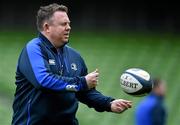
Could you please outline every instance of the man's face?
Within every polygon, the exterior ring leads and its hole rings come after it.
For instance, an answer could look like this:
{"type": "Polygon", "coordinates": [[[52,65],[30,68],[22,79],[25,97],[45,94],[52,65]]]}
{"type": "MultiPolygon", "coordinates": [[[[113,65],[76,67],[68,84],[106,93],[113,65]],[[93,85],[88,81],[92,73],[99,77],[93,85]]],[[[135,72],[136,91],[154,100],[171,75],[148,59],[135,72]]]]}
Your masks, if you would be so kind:
{"type": "Polygon", "coordinates": [[[56,46],[59,47],[63,45],[68,42],[70,30],[71,29],[70,25],[70,21],[66,12],[60,11],[56,11],[53,15],[51,19],[51,22],[49,24],[49,35],[52,41],[55,42],[56,46]]]}
{"type": "Polygon", "coordinates": [[[166,87],[165,83],[166,85],[165,81],[160,81],[163,83],[161,83],[157,86],[155,90],[156,94],[158,94],[160,96],[165,96],[166,94],[166,87]]]}
{"type": "Polygon", "coordinates": [[[160,84],[159,88],[160,94],[160,95],[165,96],[166,92],[166,88],[165,84],[166,84],[163,80],[162,82],[164,83],[160,84]]]}

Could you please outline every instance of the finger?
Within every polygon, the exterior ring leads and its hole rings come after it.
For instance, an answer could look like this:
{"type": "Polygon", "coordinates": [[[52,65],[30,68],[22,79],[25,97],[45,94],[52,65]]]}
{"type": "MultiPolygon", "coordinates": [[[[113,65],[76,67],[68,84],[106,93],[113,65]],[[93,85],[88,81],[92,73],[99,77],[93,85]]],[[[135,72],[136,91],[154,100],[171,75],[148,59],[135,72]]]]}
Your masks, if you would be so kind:
{"type": "Polygon", "coordinates": [[[91,73],[98,73],[99,72],[98,69],[96,69],[91,73]]]}
{"type": "Polygon", "coordinates": [[[118,100],[125,102],[126,103],[132,103],[132,101],[121,99],[118,100]]]}
{"type": "Polygon", "coordinates": [[[98,77],[96,77],[91,80],[94,82],[98,82],[98,77]]]}
{"type": "Polygon", "coordinates": [[[132,107],[132,101],[125,100],[121,99],[117,100],[118,102],[119,103],[123,103],[127,105],[129,109],[130,108],[132,107]]]}
{"type": "Polygon", "coordinates": [[[124,103],[132,105],[132,103],[133,102],[129,101],[124,102],[123,100],[124,103]]]}
{"type": "Polygon", "coordinates": [[[129,102],[125,101],[127,102],[123,102],[127,104],[130,109],[132,106],[132,102],[130,100],[129,102]]]}
{"type": "Polygon", "coordinates": [[[97,79],[95,80],[96,84],[97,84],[99,80],[97,79]]]}
{"type": "Polygon", "coordinates": [[[96,72],[94,74],[96,77],[100,75],[98,74],[100,73],[96,72]]]}
{"type": "Polygon", "coordinates": [[[95,70],[91,73],[96,73],[96,70],[95,70]]]}
{"type": "Polygon", "coordinates": [[[97,68],[95,71],[97,74],[99,72],[97,68]]]}
{"type": "Polygon", "coordinates": [[[117,107],[117,112],[120,113],[124,112],[126,109],[126,108],[117,107]]]}
{"type": "Polygon", "coordinates": [[[129,105],[125,103],[121,103],[121,105],[122,105],[126,108],[130,108],[130,106],[129,105]]]}
{"type": "Polygon", "coordinates": [[[118,106],[125,108],[129,108],[129,105],[123,102],[117,103],[118,106]]]}
{"type": "Polygon", "coordinates": [[[126,103],[130,109],[132,107],[132,103],[126,103]]]}
{"type": "Polygon", "coordinates": [[[128,107],[129,108],[133,107],[132,106],[132,102],[128,103],[125,103],[128,107]]]}
{"type": "Polygon", "coordinates": [[[99,75],[99,73],[93,72],[91,73],[92,77],[98,77],[99,75]]]}

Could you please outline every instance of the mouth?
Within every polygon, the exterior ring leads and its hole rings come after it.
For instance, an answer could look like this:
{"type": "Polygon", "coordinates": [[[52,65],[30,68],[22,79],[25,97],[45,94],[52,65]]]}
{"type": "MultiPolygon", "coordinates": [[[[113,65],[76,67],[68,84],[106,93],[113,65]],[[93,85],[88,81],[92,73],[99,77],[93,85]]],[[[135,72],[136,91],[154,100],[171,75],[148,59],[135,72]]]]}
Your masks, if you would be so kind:
{"type": "Polygon", "coordinates": [[[69,33],[66,33],[64,34],[65,38],[69,38],[69,33]]]}

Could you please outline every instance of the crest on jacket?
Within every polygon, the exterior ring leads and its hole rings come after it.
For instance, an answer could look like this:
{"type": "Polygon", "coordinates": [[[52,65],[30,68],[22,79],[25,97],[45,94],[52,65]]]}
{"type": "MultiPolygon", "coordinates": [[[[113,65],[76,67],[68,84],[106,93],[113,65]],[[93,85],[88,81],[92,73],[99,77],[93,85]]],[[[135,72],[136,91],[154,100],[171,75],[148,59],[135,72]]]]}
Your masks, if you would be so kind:
{"type": "Polygon", "coordinates": [[[74,63],[71,64],[71,69],[77,71],[77,65],[74,63]]]}

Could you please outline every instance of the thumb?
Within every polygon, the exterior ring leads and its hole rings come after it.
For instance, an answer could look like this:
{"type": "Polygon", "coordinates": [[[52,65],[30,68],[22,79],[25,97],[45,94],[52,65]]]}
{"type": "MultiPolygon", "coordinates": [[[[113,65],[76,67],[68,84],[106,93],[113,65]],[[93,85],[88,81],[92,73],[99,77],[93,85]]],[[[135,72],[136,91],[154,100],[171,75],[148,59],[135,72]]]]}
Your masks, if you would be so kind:
{"type": "Polygon", "coordinates": [[[96,68],[94,72],[97,73],[100,71],[97,69],[96,68]]]}

